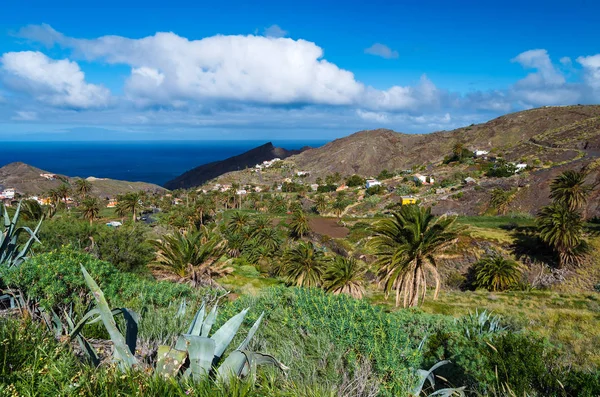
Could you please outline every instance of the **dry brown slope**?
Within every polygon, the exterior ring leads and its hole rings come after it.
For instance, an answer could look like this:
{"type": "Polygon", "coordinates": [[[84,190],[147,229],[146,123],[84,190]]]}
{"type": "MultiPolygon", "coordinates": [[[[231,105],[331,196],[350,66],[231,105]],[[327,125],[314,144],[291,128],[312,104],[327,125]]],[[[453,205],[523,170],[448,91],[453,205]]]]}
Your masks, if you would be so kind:
{"type": "MultiPolygon", "coordinates": [[[[49,180],[39,175],[43,173],[51,173],[21,162],[14,162],[6,165],[0,168],[0,186],[16,188],[17,192],[23,195],[38,195],[47,193],[50,189],[55,189],[63,183],[73,184],[78,178],[73,178],[62,175],[57,175],[57,179],[49,180]]],[[[109,179],[100,179],[90,180],[92,187],[92,195],[100,197],[112,197],[117,195],[140,190],[155,192],[156,191],[165,191],[165,189],[157,185],[143,182],[132,182],[109,179]]]]}
{"type": "Polygon", "coordinates": [[[508,114],[485,123],[461,128],[451,131],[444,131],[427,134],[404,134],[384,129],[361,131],[344,138],[338,139],[320,148],[308,150],[290,158],[299,168],[311,171],[313,177],[322,176],[336,172],[346,175],[357,174],[368,176],[377,175],[382,169],[397,170],[413,166],[439,162],[446,155],[450,153],[455,143],[463,143],[466,147],[474,149],[495,149],[499,151],[506,151],[528,141],[535,136],[551,131],[562,131],[567,128],[570,136],[576,136],[585,126],[587,135],[600,136],[600,131],[590,131],[588,120],[600,117],[600,105],[585,106],[546,107],[508,114]]]}

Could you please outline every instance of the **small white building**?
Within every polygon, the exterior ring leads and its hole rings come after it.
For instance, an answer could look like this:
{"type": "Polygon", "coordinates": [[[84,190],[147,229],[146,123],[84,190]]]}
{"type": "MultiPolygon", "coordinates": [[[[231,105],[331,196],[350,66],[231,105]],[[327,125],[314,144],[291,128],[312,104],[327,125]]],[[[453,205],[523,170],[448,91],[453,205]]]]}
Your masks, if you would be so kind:
{"type": "Polygon", "coordinates": [[[240,190],[236,190],[236,194],[239,195],[245,195],[247,194],[247,190],[243,189],[238,189],[240,190]]]}
{"type": "Polygon", "coordinates": [[[106,222],[106,226],[113,227],[118,227],[122,226],[122,223],[118,221],[111,221],[107,223],[106,222]]]}
{"type": "Polygon", "coordinates": [[[56,175],[54,174],[47,173],[43,173],[39,175],[44,178],[49,180],[53,180],[56,179],[56,175]]]}
{"type": "Polygon", "coordinates": [[[416,174],[412,177],[415,182],[419,182],[423,184],[424,185],[430,185],[434,183],[434,179],[433,178],[429,176],[425,176],[420,174],[416,174]]]}
{"type": "Polygon", "coordinates": [[[296,174],[297,176],[302,177],[310,175],[311,174],[307,171],[297,171],[296,174]]]}
{"type": "Polygon", "coordinates": [[[316,184],[311,184],[310,187],[312,191],[317,191],[319,187],[319,185],[315,183],[316,184]]]}
{"type": "Polygon", "coordinates": [[[15,189],[13,188],[5,188],[4,190],[0,192],[0,198],[9,199],[14,199],[15,195],[15,189]]]}
{"type": "Polygon", "coordinates": [[[520,163],[515,165],[516,170],[515,172],[517,173],[522,171],[526,169],[528,165],[524,163],[520,163]]]}
{"type": "Polygon", "coordinates": [[[474,150],[473,154],[477,157],[485,156],[489,154],[489,151],[483,150],[474,150]]]}
{"type": "Polygon", "coordinates": [[[381,182],[375,179],[367,179],[366,182],[365,187],[368,189],[375,186],[380,186],[382,185],[381,182]]]}

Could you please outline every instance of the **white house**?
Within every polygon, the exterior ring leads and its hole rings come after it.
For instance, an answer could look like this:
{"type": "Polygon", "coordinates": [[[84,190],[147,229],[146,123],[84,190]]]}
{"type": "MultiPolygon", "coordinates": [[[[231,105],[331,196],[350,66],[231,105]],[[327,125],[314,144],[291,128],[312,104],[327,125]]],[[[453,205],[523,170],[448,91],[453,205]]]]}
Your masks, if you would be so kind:
{"type": "Polygon", "coordinates": [[[489,151],[483,150],[475,150],[474,153],[475,156],[478,157],[485,156],[489,154],[489,151]]]}
{"type": "Polygon", "coordinates": [[[528,165],[524,163],[520,163],[515,165],[516,171],[517,173],[522,171],[526,169],[528,165]]]}
{"type": "Polygon", "coordinates": [[[311,184],[310,186],[312,191],[317,191],[319,187],[319,185],[317,184],[311,184]]]}
{"type": "Polygon", "coordinates": [[[240,189],[236,191],[236,194],[239,195],[245,195],[247,194],[247,190],[243,189],[240,189]]]}
{"type": "Polygon", "coordinates": [[[310,175],[311,174],[307,171],[297,171],[296,174],[297,176],[302,177],[310,175]]]}
{"type": "Polygon", "coordinates": [[[106,223],[106,226],[113,227],[118,227],[122,226],[122,223],[118,221],[113,221],[106,223]]]}
{"type": "Polygon", "coordinates": [[[434,183],[434,179],[433,178],[429,176],[425,176],[420,174],[415,174],[413,177],[413,179],[416,183],[417,181],[425,185],[430,185],[434,183]]]}
{"type": "Polygon", "coordinates": [[[50,180],[54,180],[56,177],[56,175],[54,174],[47,173],[44,173],[40,174],[40,176],[46,179],[50,180]]]}
{"type": "Polygon", "coordinates": [[[13,188],[6,188],[1,192],[0,193],[0,198],[10,199],[14,199],[15,195],[15,189],[13,188]]]}
{"type": "Polygon", "coordinates": [[[380,186],[382,185],[381,182],[375,179],[368,179],[367,178],[365,187],[368,189],[375,186],[380,186]]]}

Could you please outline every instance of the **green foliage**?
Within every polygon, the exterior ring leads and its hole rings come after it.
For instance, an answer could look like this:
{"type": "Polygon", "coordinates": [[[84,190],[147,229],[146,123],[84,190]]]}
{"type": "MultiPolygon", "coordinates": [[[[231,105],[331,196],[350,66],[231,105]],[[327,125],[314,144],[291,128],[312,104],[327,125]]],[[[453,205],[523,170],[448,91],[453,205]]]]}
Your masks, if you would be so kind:
{"type": "Polygon", "coordinates": [[[40,220],[34,231],[27,227],[17,227],[17,223],[19,219],[21,204],[20,202],[12,219],[9,216],[6,208],[2,204],[2,210],[3,220],[2,225],[3,229],[0,235],[0,270],[4,268],[11,268],[20,266],[26,258],[34,242],[38,241],[37,236],[42,220],[40,220]],[[29,236],[25,244],[21,244],[19,238],[21,234],[29,236]]]}
{"type": "Polygon", "coordinates": [[[289,249],[284,253],[283,260],[278,273],[287,278],[288,282],[298,286],[311,287],[321,286],[323,278],[329,259],[325,256],[324,252],[311,242],[301,242],[289,249]]]}
{"type": "Polygon", "coordinates": [[[336,256],[327,269],[324,276],[327,291],[336,294],[344,293],[356,298],[363,298],[365,291],[365,277],[367,269],[366,265],[362,262],[354,258],[347,258],[340,256],[336,256]]]}
{"type": "Polygon", "coordinates": [[[396,186],[396,194],[400,196],[404,196],[409,195],[414,193],[413,188],[408,185],[404,184],[403,184],[396,186]]]}
{"type": "Polygon", "coordinates": [[[585,183],[585,179],[590,172],[586,169],[581,169],[580,171],[570,170],[565,171],[560,175],[554,179],[550,187],[551,191],[550,198],[556,203],[564,205],[571,210],[577,210],[586,204],[588,197],[592,190],[593,186],[585,183]]]}
{"type": "Polygon", "coordinates": [[[342,178],[339,172],[335,172],[334,174],[327,175],[325,179],[325,181],[326,185],[335,185],[339,182],[340,182],[342,178]]]}
{"type": "Polygon", "coordinates": [[[512,189],[506,190],[499,188],[495,188],[491,193],[490,206],[496,210],[499,215],[505,215],[507,211],[509,206],[514,199],[516,194],[516,190],[512,189]]]}
{"type": "Polygon", "coordinates": [[[292,216],[292,218],[289,223],[290,233],[293,238],[301,238],[309,233],[310,229],[308,217],[301,211],[295,211],[292,216]]]}
{"type": "Polygon", "coordinates": [[[131,301],[144,302],[149,304],[168,305],[173,299],[181,297],[190,297],[195,295],[192,289],[188,286],[156,281],[142,278],[133,274],[119,272],[112,264],[99,260],[88,254],[83,253],[70,247],[64,247],[58,250],[34,256],[29,260],[24,262],[20,267],[2,272],[2,277],[9,286],[19,289],[29,298],[38,300],[42,306],[48,309],[54,308],[61,312],[61,308],[67,307],[73,304],[87,306],[87,288],[81,275],[80,265],[84,265],[89,272],[97,281],[113,304],[123,304],[131,301]]]}
{"type": "Polygon", "coordinates": [[[431,213],[431,208],[426,208],[415,205],[407,205],[401,207],[399,211],[392,213],[392,219],[384,219],[375,224],[373,228],[374,236],[369,242],[369,246],[374,250],[377,257],[375,265],[378,269],[387,297],[391,291],[395,291],[396,297],[396,306],[399,306],[402,292],[404,307],[418,305],[419,300],[424,300],[427,282],[427,273],[431,273],[436,282],[435,298],[439,290],[440,279],[435,260],[435,256],[442,252],[457,236],[457,231],[454,226],[455,217],[443,217],[435,218],[431,213]]]}
{"type": "Polygon", "coordinates": [[[366,189],[366,194],[369,195],[378,195],[385,194],[387,190],[386,189],[384,186],[380,185],[376,185],[366,189]]]}
{"type": "MultiPolygon", "coordinates": [[[[151,241],[157,250],[155,261],[150,266],[158,272],[161,277],[170,280],[189,282],[194,287],[202,285],[214,285],[213,278],[223,276],[233,271],[223,263],[218,260],[224,252],[221,236],[205,227],[200,231],[186,233],[176,232],[172,234],[165,235],[159,240],[151,241]]],[[[234,227],[237,218],[232,218],[234,227]]]]}
{"type": "Polygon", "coordinates": [[[486,176],[491,177],[509,177],[515,174],[516,170],[516,166],[514,164],[507,162],[503,159],[499,159],[495,164],[490,167],[486,173],[486,176]]]}
{"type": "Polygon", "coordinates": [[[560,266],[581,264],[585,256],[589,250],[587,243],[583,238],[583,222],[581,214],[578,211],[570,209],[566,204],[554,203],[541,209],[538,214],[538,232],[541,240],[558,253],[559,261],[560,266]]]}
{"type": "Polygon", "coordinates": [[[362,187],[366,184],[366,179],[358,175],[355,174],[351,176],[346,180],[346,185],[349,187],[362,187]]]}
{"type": "Polygon", "coordinates": [[[496,252],[481,259],[473,265],[473,270],[474,276],[473,285],[478,288],[483,288],[492,291],[504,291],[518,284],[521,277],[521,272],[518,263],[512,260],[505,258],[500,254],[496,252]]]}
{"type": "Polygon", "coordinates": [[[389,179],[393,177],[394,177],[394,173],[390,172],[386,169],[384,169],[378,174],[376,178],[379,180],[382,180],[389,179]]]}
{"type": "Polygon", "coordinates": [[[324,185],[319,185],[316,192],[321,193],[335,192],[337,188],[336,185],[331,184],[328,184],[324,185]]]}

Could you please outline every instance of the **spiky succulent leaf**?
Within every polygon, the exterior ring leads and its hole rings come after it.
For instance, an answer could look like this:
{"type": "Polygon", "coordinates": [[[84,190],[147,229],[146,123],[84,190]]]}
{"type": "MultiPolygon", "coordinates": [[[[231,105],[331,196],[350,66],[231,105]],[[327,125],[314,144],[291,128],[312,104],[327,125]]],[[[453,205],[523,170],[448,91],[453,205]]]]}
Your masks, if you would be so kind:
{"type": "Polygon", "coordinates": [[[158,346],[158,348],[156,369],[159,374],[165,377],[175,377],[178,373],[184,362],[187,356],[187,352],[178,350],[165,345],[158,346]]]}
{"type": "Polygon", "coordinates": [[[215,356],[217,360],[220,358],[235,336],[244,319],[248,309],[244,309],[239,313],[231,318],[220,328],[215,332],[211,338],[215,341],[215,356]]]}
{"type": "Polygon", "coordinates": [[[210,372],[215,354],[216,343],[214,339],[195,335],[183,335],[186,341],[188,354],[190,361],[190,367],[193,379],[197,382],[208,376],[210,372]]]}
{"type": "Polygon", "coordinates": [[[128,369],[137,364],[137,360],[132,354],[123,336],[117,328],[114,318],[102,291],[97,284],[82,265],[81,268],[84,278],[94,297],[103,322],[110,336],[115,348],[113,357],[121,369],[128,369]]]}

